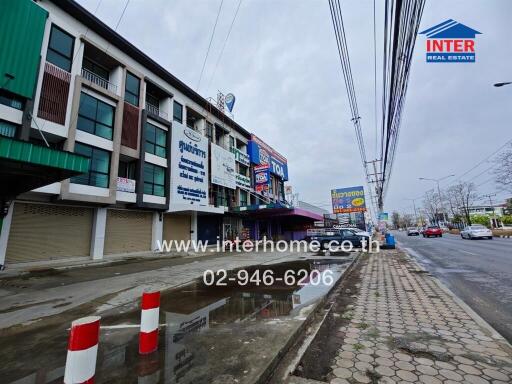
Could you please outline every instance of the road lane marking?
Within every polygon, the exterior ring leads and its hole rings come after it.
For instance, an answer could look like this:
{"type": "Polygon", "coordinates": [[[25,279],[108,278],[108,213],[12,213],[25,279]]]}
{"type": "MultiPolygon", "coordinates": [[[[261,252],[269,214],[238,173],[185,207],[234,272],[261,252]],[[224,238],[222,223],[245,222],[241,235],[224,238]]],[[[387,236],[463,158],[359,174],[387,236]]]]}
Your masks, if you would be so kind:
{"type": "Polygon", "coordinates": [[[460,251],[471,255],[478,256],[477,254],[467,251],[460,249],[458,250],[460,251]]]}

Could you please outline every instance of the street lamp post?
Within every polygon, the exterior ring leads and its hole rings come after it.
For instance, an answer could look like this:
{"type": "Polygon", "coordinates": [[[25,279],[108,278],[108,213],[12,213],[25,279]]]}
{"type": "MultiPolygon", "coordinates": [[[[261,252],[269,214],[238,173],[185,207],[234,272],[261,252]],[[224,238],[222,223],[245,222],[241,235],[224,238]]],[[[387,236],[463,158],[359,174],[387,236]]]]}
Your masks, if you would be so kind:
{"type": "Polygon", "coordinates": [[[446,222],[446,216],[443,201],[440,189],[440,181],[441,181],[450,177],[456,176],[454,175],[456,174],[452,174],[441,178],[436,179],[434,178],[426,178],[420,177],[419,180],[433,181],[437,183],[437,187],[440,201],[442,210],[443,210],[443,221],[446,222]]]}

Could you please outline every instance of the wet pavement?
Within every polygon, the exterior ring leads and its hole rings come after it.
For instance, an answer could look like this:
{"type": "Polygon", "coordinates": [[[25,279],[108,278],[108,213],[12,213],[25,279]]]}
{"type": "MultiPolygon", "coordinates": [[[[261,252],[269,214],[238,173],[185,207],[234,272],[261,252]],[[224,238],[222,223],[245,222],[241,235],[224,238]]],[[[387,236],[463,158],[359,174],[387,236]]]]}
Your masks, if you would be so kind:
{"type": "MultiPolygon", "coordinates": [[[[334,281],[338,280],[353,257],[314,257],[309,259],[270,265],[246,268],[251,276],[256,271],[272,270],[275,279],[283,278],[287,270],[306,271],[307,275],[302,284],[287,285],[282,281],[276,281],[270,287],[251,283],[240,287],[236,270],[229,275],[225,286],[206,286],[201,278],[181,287],[162,292],[160,314],[160,347],[158,352],[146,357],[138,357],[138,326],[140,314],[135,305],[112,308],[103,314],[96,377],[96,383],[254,383],[267,370],[272,367],[277,356],[283,353],[316,305],[333,287],[313,278],[330,270],[334,281]]],[[[0,375],[2,383],[62,383],[66,353],[68,321],[64,321],[68,315],[76,315],[85,310],[94,310],[90,308],[75,308],[66,313],[35,322],[23,327],[13,327],[0,330],[1,345],[0,350],[0,375]]]]}
{"type": "Polygon", "coordinates": [[[322,324],[317,335],[306,351],[293,375],[281,380],[278,384],[318,384],[327,382],[332,384],[379,383],[385,384],[404,383],[444,384],[466,383],[475,384],[503,384],[512,382],[512,346],[409,256],[398,250],[386,250],[379,253],[362,256],[356,268],[343,280],[343,285],[350,281],[355,288],[349,292],[353,295],[353,302],[347,302],[345,297],[340,296],[341,302],[337,299],[329,314],[335,322],[327,320],[322,324]],[[314,369],[316,363],[326,361],[331,365],[326,371],[314,369]],[[330,338],[324,336],[323,328],[327,328],[330,338]]]}
{"type": "Polygon", "coordinates": [[[396,232],[396,237],[402,247],[422,264],[427,270],[446,284],[450,289],[510,342],[512,342],[512,239],[498,238],[491,240],[465,240],[456,235],[446,234],[441,238],[408,237],[402,232],[396,232]]]}

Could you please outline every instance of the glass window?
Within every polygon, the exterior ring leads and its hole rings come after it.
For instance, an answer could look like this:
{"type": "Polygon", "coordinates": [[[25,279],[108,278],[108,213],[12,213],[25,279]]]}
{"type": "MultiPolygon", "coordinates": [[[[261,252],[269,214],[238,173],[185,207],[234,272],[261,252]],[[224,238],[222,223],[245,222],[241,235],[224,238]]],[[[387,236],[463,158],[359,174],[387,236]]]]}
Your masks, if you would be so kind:
{"type": "Polygon", "coordinates": [[[123,177],[129,179],[135,179],[135,170],[136,162],[134,161],[131,162],[125,161],[120,160],[119,163],[118,171],[118,175],[119,177],[123,177]]]}
{"type": "Polygon", "coordinates": [[[157,97],[152,95],[148,93],[146,93],[146,103],[149,104],[158,109],[160,104],[159,100],[157,97]]]}
{"type": "Polygon", "coordinates": [[[17,126],[16,125],[9,122],[4,121],[0,120],[0,136],[13,137],[15,136],[17,126]]]}
{"type": "Polygon", "coordinates": [[[104,188],[108,188],[109,182],[110,154],[109,152],[101,149],[80,143],[75,143],[75,148],[74,152],[81,155],[86,156],[90,158],[90,169],[88,173],[79,175],[71,178],[72,183],[95,186],[104,188]]]}
{"type": "Polygon", "coordinates": [[[247,192],[242,190],[240,192],[240,206],[247,206],[247,192]]]}
{"type": "Polygon", "coordinates": [[[125,92],[125,100],[131,104],[138,107],[139,105],[139,100],[140,80],[136,77],[127,71],[126,77],[125,92]]]}
{"type": "Polygon", "coordinates": [[[112,140],[114,120],[114,107],[83,92],[81,94],[78,118],[77,123],[77,129],[102,137],[107,139],[112,140]]]}
{"type": "Polygon", "coordinates": [[[207,121],[206,124],[206,136],[211,142],[213,139],[213,124],[207,121]]]}
{"type": "Polygon", "coordinates": [[[234,137],[230,136],[229,137],[229,144],[230,148],[236,147],[235,146],[235,141],[234,137]]]}
{"type": "Polygon", "coordinates": [[[107,69],[100,65],[84,57],[83,62],[83,68],[107,81],[109,81],[109,72],[107,69]]]}
{"type": "Polygon", "coordinates": [[[160,167],[149,163],[144,163],[144,194],[154,195],[159,196],[165,196],[165,187],[164,189],[165,181],[165,168],[160,167]]]}
{"type": "Polygon", "coordinates": [[[146,123],[145,128],[145,151],[152,154],[165,158],[166,156],[166,150],[167,132],[164,130],[157,127],[150,123],[146,123]]]}
{"type": "Polygon", "coordinates": [[[173,119],[178,122],[181,123],[183,122],[183,106],[179,103],[175,101],[174,100],[173,107],[173,119]]]}
{"type": "Polygon", "coordinates": [[[74,37],[65,32],[57,26],[52,25],[46,60],[55,65],[68,72],[72,71],[71,70],[74,42],[74,37]]]}
{"type": "Polygon", "coordinates": [[[23,110],[24,104],[24,100],[21,98],[7,91],[0,89],[0,104],[6,105],[6,106],[20,110],[23,110]]]}

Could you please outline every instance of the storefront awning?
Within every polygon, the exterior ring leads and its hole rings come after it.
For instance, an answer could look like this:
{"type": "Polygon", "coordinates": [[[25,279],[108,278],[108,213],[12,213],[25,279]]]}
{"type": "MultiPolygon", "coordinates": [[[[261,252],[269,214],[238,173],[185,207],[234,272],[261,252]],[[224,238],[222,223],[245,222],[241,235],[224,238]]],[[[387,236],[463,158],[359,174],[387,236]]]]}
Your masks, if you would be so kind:
{"type": "Polygon", "coordinates": [[[11,199],[22,193],[59,181],[84,173],[88,172],[89,168],[90,159],[86,157],[72,153],[41,146],[27,142],[0,136],[0,198],[4,200],[11,199]]]}

